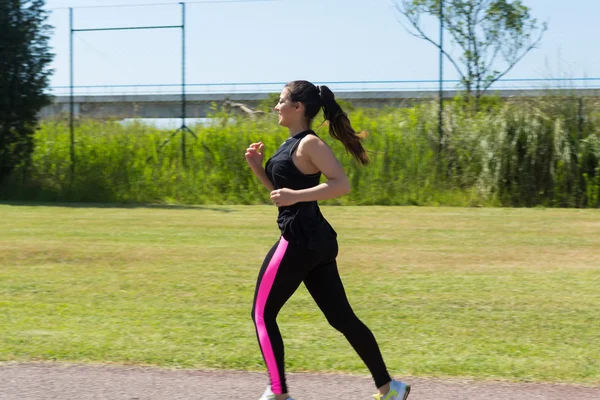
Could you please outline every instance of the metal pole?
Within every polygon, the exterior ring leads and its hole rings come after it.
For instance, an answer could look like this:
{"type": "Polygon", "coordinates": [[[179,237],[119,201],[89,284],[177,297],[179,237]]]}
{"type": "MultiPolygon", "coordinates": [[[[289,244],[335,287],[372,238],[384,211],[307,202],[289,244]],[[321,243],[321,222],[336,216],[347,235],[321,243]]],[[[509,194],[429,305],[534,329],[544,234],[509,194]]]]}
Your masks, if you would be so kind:
{"type": "Polygon", "coordinates": [[[187,104],[186,91],[186,37],[185,24],[186,16],[185,3],[180,1],[181,9],[181,25],[143,26],[106,28],[76,29],[73,28],[73,8],[69,8],[70,18],[70,117],[71,145],[71,175],[74,176],[76,158],[75,160],[74,120],[75,116],[74,101],[74,80],[73,75],[74,73],[73,60],[74,55],[73,38],[75,32],[103,31],[132,30],[153,29],[181,29],[182,33],[181,39],[182,43],[181,70],[181,117],[182,123],[180,128],[175,131],[172,135],[159,146],[158,151],[165,145],[181,130],[182,135],[181,144],[183,165],[186,166],[186,140],[185,135],[187,130],[195,139],[196,135],[185,125],[186,119],[187,104]]]}
{"type": "Polygon", "coordinates": [[[440,43],[439,66],[439,107],[438,126],[439,144],[439,148],[440,154],[442,150],[443,134],[443,41],[444,19],[444,0],[440,0],[440,43]]]}
{"type": "Polygon", "coordinates": [[[185,20],[185,3],[181,1],[182,21],[181,25],[182,33],[182,59],[181,63],[182,69],[182,75],[181,102],[182,106],[181,115],[181,124],[183,129],[181,135],[182,139],[181,142],[182,158],[183,166],[186,167],[186,158],[185,133],[186,107],[186,82],[185,78],[186,50],[185,20]]]}
{"type": "Polygon", "coordinates": [[[73,181],[75,173],[75,153],[74,120],[74,55],[73,36],[74,32],[73,25],[73,8],[69,8],[70,42],[70,85],[70,117],[69,121],[70,131],[70,146],[71,178],[71,182],[73,181]]]}
{"type": "Polygon", "coordinates": [[[583,98],[579,96],[578,103],[578,139],[581,140],[583,136],[584,121],[583,110],[583,98]]]}

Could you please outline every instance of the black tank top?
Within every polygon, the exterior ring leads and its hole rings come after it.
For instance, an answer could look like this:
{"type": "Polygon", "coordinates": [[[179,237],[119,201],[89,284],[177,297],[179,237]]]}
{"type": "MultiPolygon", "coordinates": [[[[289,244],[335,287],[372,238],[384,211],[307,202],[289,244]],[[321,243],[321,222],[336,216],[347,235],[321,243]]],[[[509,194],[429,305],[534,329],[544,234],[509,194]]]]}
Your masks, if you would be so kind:
{"type": "MultiPolygon", "coordinates": [[[[305,244],[310,248],[314,249],[330,244],[331,239],[335,239],[336,233],[323,216],[316,201],[298,203],[288,206],[279,207],[277,222],[282,235],[288,242],[292,241],[305,244]]],[[[321,171],[314,174],[305,174],[300,171],[293,162],[292,155],[303,138],[310,134],[317,136],[313,131],[309,130],[297,134],[287,139],[265,164],[265,170],[268,178],[276,189],[286,188],[294,190],[306,189],[316,186],[320,183],[321,171]]]]}

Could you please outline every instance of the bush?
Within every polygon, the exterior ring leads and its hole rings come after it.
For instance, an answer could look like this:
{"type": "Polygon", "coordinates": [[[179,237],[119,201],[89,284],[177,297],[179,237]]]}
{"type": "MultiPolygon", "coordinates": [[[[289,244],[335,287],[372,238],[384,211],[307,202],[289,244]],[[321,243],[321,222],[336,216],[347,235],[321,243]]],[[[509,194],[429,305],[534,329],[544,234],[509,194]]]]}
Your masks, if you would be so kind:
{"type": "MultiPolygon", "coordinates": [[[[600,133],[597,112],[590,106],[581,117],[581,107],[571,107],[561,99],[556,102],[495,103],[484,112],[473,114],[458,101],[449,103],[444,115],[444,150],[438,155],[437,105],[433,103],[419,105],[409,109],[355,110],[350,115],[354,127],[370,132],[365,144],[373,163],[367,167],[359,167],[345,151],[342,145],[328,136],[326,126],[316,132],[329,143],[345,168],[352,185],[351,193],[328,204],[494,206],[600,207],[600,133]]],[[[67,123],[46,122],[36,134],[33,164],[27,177],[17,170],[1,193],[0,198],[43,201],[73,201],[220,204],[257,204],[270,202],[268,193],[254,177],[245,163],[244,152],[249,143],[263,140],[268,158],[287,137],[287,130],[278,126],[272,114],[254,120],[217,112],[211,126],[195,126],[196,140],[188,139],[187,168],[182,165],[179,135],[158,152],[158,147],[170,133],[138,123],[125,126],[117,122],[86,121],[77,125],[77,174],[71,183],[69,176],[69,139],[67,123]]]]}

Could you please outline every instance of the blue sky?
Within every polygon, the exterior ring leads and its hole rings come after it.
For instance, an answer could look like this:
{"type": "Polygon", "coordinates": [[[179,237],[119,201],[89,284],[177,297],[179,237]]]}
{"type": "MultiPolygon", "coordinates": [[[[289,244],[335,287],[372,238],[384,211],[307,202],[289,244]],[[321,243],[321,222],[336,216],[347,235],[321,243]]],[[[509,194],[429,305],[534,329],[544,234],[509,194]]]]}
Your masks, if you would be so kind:
{"type": "MultiPolygon", "coordinates": [[[[410,36],[398,22],[391,0],[282,0],[269,2],[245,3],[188,3],[187,8],[187,83],[258,82],[284,82],[296,79],[305,79],[317,82],[371,80],[417,80],[438,79],[438,52],[432,45],[410,36]]],[[[75,33],[75,85],[154,84],[176,84],[180,82],[180,63],[181,51],[179,30],[156,30],[152,31],[84,32],[75,33]]],[[[525,78],[600,77],[600,55],[596,41],[600,34],[600,0],[523,0],[537,19],[548,22],[549,27],[539,48],[532,51],[506,78],[525,78]]],[[[85,7],[95,5],[173,3],[159,6],[107,8],[75,8],[75,28],[84,28],[149,25],[177,25],[181,22],[178,0],[47,0],[47,8],[52,10],[50,22],[55,28],[51,44],[55,53],[53,86],[67,85],[69,76],[69,31],[67,7],[85,7]]],[[[445,79],[456,79],[456,74],[447,62],[445,79]]],[[[437,27],[432,23],[429,32],[437,38],[437,27]]]]}

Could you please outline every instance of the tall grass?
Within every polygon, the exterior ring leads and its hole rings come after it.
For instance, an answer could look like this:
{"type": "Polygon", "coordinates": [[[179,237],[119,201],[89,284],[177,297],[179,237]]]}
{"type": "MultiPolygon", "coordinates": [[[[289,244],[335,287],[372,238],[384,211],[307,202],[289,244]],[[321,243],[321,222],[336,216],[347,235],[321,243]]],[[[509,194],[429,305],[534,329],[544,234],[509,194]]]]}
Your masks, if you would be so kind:
{"type": "MultiPolygon", "coordinates": [[[[471,113],[458,101],[449,104],[444,115],[444,137],[442,151],[438,152],[437,106],[433,103],[419,105],[409,109],[353,110],[350,116],[354,127],[371,133],[365,143],[373,163],[366,168],[358,166],[344,150],[341,144],[329,138],[324,127],[317,132],[329,143],[347,171],[353,190],[347,197],[329,201],[333,204],[432,205],[475,205],[589,207],[600,207],[600,125],[598,108],[581,104],[575,99],[518,103],[499,103],[478,114],[471,113]]],[[[76,174],[71,178],[70,169],[68,125],[63,122],[48,122],[42,125],[35,138],[36,146],[31,167],[17,171],[1,188],[0,199],[48,201],[149,202],[173,203],[255,204],[268,202],[268,194],[247,167],[243,155],[248,144],[259,140],[265,143],[267,157],[273,153],[287,136],[286,130],[278,127],[273,115],[253,120],[216,112],[213,126],[194,126],[197,139],[187,136],[187,165],[183,166],[179,133],[159,151],[160,145],[171,133],[138,123],[124,126],[116,122],[83,121],[78,124],[76,132],[76,174]]]]}

